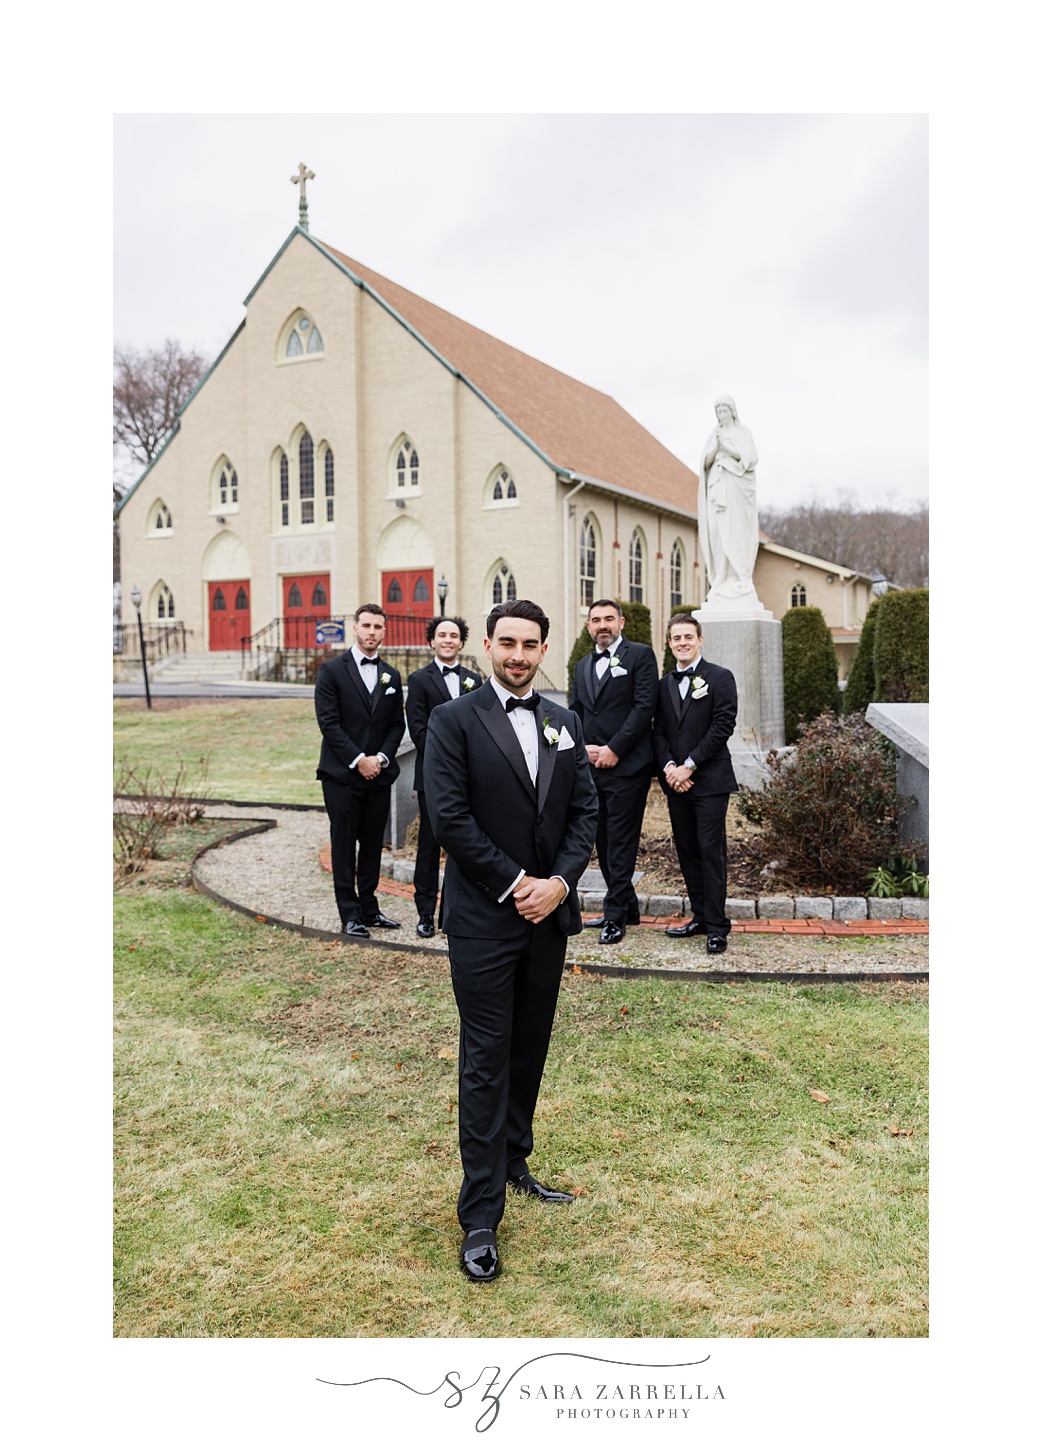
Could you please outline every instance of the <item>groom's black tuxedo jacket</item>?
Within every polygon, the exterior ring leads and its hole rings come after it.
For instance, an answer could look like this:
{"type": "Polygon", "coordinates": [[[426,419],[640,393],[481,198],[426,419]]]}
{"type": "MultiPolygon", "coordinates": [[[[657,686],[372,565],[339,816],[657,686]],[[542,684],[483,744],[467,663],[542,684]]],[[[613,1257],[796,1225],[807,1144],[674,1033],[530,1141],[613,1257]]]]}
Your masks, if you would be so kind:
{"type": "Polygon", "coordinates": [[[561,876],[571,890],[551,918],[566,935],[582,931],[576,884],[589,862],[596,834],[598,803],[579,720],[572,711],[542,700],[536,713],[539,741],[537,781],[533,786],[517,735],[490,682],[482,687],[431,712],[425,745],[424,791],[435,836],[448,855],[442,898],[442,926],[449,936],[523,940],[530,927],[508,896],[502,904],[497,900],[523,871],[538,877],[561,876]],[[574,744],[563,749],[545,740],[544,722],[560,734],[566,729],[574,744]]]}
{"type": "MultiPolygon", "coordinates": [[[[416,751],[413,790],[423,792],[423,766],[426,734],[430,713],[437,706],[453,700],[444,681],[443,671],[433,659],[428,665],[417,670],[409,676],[407,684],[406,715],[410,737],[416,751]]],[[[471,679],[474,690],[483,683],[480,674],[460,665],[460,696],[467,694],[466,682],[471,679]]]]}
{"type": "Polygon", "coordinates": [[[602,681],[598,681],[595,668],[597,658],[595,650],[577,663],[569,706],[578,714],[588,743],[608,746],[619,758],[618,764],[609,771],[612,776],[651,775],[654,769],[654,754],[651,735],[651,726],[656,702],[658,671],[654,653],[648,646],[627,640],[622,635],[614,652],[626,673],[615,676],[608,669],[602,681]]]}
{"type": "Polygon", "coordinates": [[[387,789],[401,772],[395,756],[405,732],[402,683],[399,672],[383,659],[377,658],[377,684],[372,696],[366,688],[352,654],[348,652],[321,664],[315,684],[315,709],[323,740],[316,776],[369,789],[387,789]],[[360,755],[381,754],[390,762],[373,781],[366,781],[350,764],[360,755]],[[379,676],[389,676],[387,683],[379,684],[379,676]]]}
{"type": "Polygon", "coordinates": [[[701,677],[709,689],[696,700],[691,686],[686,701],[681,702],[678,683],[672,671],[660,680],[654,727],[654,740],[659,773],[670,760],[680,767],[689,756],[696,767],[691,779],[691,793],[697,796],[726,794],[739,789],[727,743],[735,728],[737,716],[737,687],[732,671],[701,658],[695,668],[695,675],[701,677]]]}

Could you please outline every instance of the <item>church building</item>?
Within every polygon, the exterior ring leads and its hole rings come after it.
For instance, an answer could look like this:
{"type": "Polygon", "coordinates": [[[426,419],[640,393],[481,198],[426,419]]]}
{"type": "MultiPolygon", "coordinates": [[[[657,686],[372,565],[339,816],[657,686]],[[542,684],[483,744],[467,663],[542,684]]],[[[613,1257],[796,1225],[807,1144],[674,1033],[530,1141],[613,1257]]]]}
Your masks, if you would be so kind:
{"type": "Polygon", "coordinates": [[[703,598],[696,529],[697,476],[610,398],[482,332],[318,241],[298,225],[246,299],[246,317],[181,411],[166,445],[120,504],[123,592],[138,583],[152,624],[177,620],[189,630],[188,650],[231,650],[274,618],[349,616],[360,602],[379,601],[388,612],[391,643],[395,615],[413,619],[439,613],[437,583],[448,583],[446,612],[466,616],[479,643],[487,610],[510,597],[537,599],[551,618],[551,646],[543,667],[548,684],[564,688],[568,655],[589,603],[603,595],[646,602],[658,637],[673,605],[703,598]]]}
{"type": "MultiPolygon", "coordinates": [[[[188,652],[232,651],[278,619],[312,633],[318,620],[350,615],[359,604],[378,600],[388,613],[387,644],[420,644],[423,619],[444,611],[468,619],[478,655],[487,610],[509,598],[532,597],[551,617],[551,635],[540,686],[565,689],[568,657],[590,602],[603,596],[643,602],[651,611],[653,639],[661,642],[673,607],[701,603],[706,592],[696,519],[697,476],[612,399],[447,313],[310,235],[303,205],[301,219],[249,294],[244,319],[183,408],[165,445],[119,505],[125,621],[131,587],[141,588],[148,623],[184,625],[188,652]]],[[[859,626],[865,610],[832,620],[838,627],[859,626]]]]}

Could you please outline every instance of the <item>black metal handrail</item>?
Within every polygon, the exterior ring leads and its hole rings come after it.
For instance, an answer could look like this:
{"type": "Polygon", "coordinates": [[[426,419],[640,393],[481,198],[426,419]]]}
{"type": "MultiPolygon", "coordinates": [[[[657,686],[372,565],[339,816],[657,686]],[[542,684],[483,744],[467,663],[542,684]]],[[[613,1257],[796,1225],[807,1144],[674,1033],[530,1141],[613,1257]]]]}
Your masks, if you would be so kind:
{"type": "MultiPolygon", "coordinates": [[[[145,654],[148,663],[153,664],[169,655],[176,653],[185,653],[187,649],[187,637],[193,633],[179,621],[161,625],[154,623],[143,625],[145,654]]],[[[132,624],[113,621],[113,654],[131,660],[140,660],[140,639],[136,621],[132,624]]]]}
{"type": "MultiPolygon", "coordinates": [[[[312,682],[322,661],[350,648],[352,635],[349,617],[336,614],[276,617],[259,630],[240,639],[242,678],[284,681],[312,682]],[[316,644],[316,626],[330,622],[344,625],[344,643],[316,644]]],[[[432,652],[426,641],[426,630],[430,617],[388,615],[380,651],[404,677],[431,661],[432,652]]],[[[469,668],[488,675],[488,662],[469,655],[460,656],[469,668]]],[[[537,689],[554,691],[556,688],[540,667],[535,683],[537,689]]]]}

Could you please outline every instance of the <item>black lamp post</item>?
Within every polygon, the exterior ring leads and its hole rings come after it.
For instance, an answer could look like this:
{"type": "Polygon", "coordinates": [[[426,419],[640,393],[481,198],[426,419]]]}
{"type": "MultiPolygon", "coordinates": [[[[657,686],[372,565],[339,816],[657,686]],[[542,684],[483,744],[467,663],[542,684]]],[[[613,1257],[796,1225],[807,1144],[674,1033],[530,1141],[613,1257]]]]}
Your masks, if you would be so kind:
{"type": "Polygon", "coordinates": [[[441,619],[445,617],[445,605],[449,589],[449,585],[447,580],[443,574],[437,583],[436,588],[439,602],[440,614],[441,619]]]}
{"type": "Polygon", "coordinates": [[[136,610],[144,680],[147,708],[152,709],[144,635],[140,606],[142,598],[141,593],[137,586],[133,586],[131,593],[131,600],[136,610]]]}

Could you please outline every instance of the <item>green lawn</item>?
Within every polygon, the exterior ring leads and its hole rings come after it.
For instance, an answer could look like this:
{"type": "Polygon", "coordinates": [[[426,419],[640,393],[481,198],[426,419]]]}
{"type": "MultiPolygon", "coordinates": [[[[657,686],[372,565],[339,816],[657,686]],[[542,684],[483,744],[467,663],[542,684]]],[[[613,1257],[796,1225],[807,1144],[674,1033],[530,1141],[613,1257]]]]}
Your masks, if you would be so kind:
{"type": "Polygon", "coordinates": [[[200,781],[200,758],[208,757],[207,790],[216,799],[322,805],[322,792],[315,776],[321,741],[311,699],[280,698],[257,700],[217,700],[149,711],[140,708],[140,702],[114,701],[114,751],[117,759],[125,758],[138,765],[152,764],[169,780],[183,760],[193,781],[200,781]]]}
{"type": "MultiPolygon", "coordinates": [[[[894,983],[858,986],[719,985],[566,977],[537,1119],[533,1172],[582,1194],[567,1210],[511,1198],[499,1236],[506,1272],[492,1287],[469,1285],[457,1269],[456,1018],[445,960],[311,942],[223,909],[179,885],[192,841],[213,831],[202,823],[173,844],[175,857],[116,890],[116,1334],[120,1336],[662,1336],[924,1336],[927,1332],[927,1009],[925,988],[894,983]]],[[[290,734],[303,703],[282,701],[290,734]]]]}

